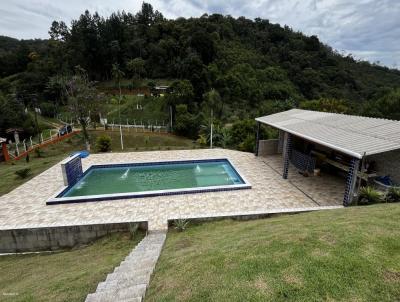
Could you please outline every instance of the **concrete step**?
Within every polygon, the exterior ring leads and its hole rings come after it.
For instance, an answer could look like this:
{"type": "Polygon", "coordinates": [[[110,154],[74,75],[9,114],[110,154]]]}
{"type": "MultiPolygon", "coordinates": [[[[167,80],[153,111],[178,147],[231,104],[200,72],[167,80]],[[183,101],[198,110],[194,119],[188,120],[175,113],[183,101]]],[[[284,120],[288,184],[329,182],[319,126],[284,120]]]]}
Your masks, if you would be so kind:
{"type": "Polygon", "coordinates": [[[142,301],[148,285],[150,281],[151,275],[155,267],[163,246],[167,234],[161,232],[148,234],[114,270],[112,273],[108,274],[106,280],[98,284],[96,292],[87,296],[85,302],[137,302],[142,301]]]}
{"type": "MultiPolygon", "coordinates": [[[[109,275],[108,273],[106,280],[104,281],[109,281],[118,279],[120,277],[127,278],[132,277],[132,273],[110,273],[109,275]]],[[[152,270],[150,269],[143,269],[141,270],[135,270],[135,275],[147,275],[151,276],[152,270]]]]}
{"type": "Polygon", "coordinates": [[[113,289],[119,289],[142,284],[148,284],[150,280],[150,274],[142,275],[144,274],[140,275],[131,276],[123,275],[119,275],[118,278],[113,279],[102,282],[98,284],[96,291],[97,292],[113,289]]]}

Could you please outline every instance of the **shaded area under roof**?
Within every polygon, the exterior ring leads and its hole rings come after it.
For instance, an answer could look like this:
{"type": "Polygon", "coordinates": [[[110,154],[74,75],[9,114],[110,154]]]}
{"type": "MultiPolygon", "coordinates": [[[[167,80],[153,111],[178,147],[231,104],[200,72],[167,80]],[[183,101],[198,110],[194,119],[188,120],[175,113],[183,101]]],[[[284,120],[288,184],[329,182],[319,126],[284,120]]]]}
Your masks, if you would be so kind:
{"type": "Polygon", "coordinates": [[[400,121],[365,117],[324,112],[312,111],[297,109],[290,110],[266,116],[255,118],[258,122],[269,125],[305,139],[328,147],[333,149],[361,159],[364,155],[369,155],[381,153],[393,150],[400,149],[400,121]]]}

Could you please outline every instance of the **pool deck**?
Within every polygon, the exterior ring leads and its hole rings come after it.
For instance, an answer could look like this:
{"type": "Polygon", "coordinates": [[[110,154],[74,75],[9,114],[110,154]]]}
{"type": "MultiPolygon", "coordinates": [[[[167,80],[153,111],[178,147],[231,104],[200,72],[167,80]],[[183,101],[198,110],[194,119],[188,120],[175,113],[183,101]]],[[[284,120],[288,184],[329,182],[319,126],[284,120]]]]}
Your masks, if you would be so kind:
{"type": "MultiPolygon", "coordinates": [[[[228,158],[239,172],[252,185],[252,189],[248,189],[233,191],[213,192],[104,201],[51,205],[45,205],[48,199],[63,188],[63,180],[59,163],[7,194],[0,197],[0,230],[5,230],[83,225],[147,221],[149,231],[164,230],[168,227],[168,220],[186,218],[190,219],[237,216],[257,215],[341,208],[343,192],[340,185],[331,186],[332,182],[328,181],[322,185],[315,185],[311,178],[307,180],[310,184],[307,188],[314,190],[312,194],[308,194],[293,182],[283,179],[279,173],[281,157],[274,156],[269,158],[256,157],[252,154],[243,152],[221,149],[197,149],[195,150],[162,151],[119,153],[93,154],[82,160],[84,170],[94,164],[127,163],[172,160],[182,160],[228,158]]],[[[302,179],[296,179],[297,185],[302,179]]]]}

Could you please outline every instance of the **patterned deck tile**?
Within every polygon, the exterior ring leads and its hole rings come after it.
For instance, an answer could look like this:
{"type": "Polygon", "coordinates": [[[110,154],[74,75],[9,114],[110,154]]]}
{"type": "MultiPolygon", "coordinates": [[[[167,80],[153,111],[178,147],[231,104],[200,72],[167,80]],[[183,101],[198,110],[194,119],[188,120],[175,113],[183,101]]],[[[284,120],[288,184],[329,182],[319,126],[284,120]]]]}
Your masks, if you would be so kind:
{"type": "Polygon", "coordinates": [[[281,161],[279,157],[269,157],[267,165],[264,158],[257,158],[253,154],[230,150],[221,149],[205,150],[196,150],[161,151],[121,153],[93,154],[82,160],[84,170],[94,164],[125,163],[177,160],[224,158],[229,158],[236,168],[248,181],[252,185],[252,189],[246,190],[163,196],[82,203],[53,205],[46,205],[46,200],[63,188],[63,182],[60,165],[57,164],[4,196],[0,197],[0,229],[12,229],[110,223],[141,221],[149,221],[150,228],[154,230],[166,228],[167,219],[225,216],[255,213],[270,213],[278,210],[285,211],[296,209],[315,209],[318,205],[302,192],[309,190],[306,195],[317,197],[318,204],[322,206],[341,206],[343,194],[342,186],[335,179],[321,177],[317,179],[312,177],[307,179],[297,176],[293,170],[289,172],[289,181],[285,180],[277,173],[281,161]],[[320,181],[317,185],[312,180],[320,181]]]}

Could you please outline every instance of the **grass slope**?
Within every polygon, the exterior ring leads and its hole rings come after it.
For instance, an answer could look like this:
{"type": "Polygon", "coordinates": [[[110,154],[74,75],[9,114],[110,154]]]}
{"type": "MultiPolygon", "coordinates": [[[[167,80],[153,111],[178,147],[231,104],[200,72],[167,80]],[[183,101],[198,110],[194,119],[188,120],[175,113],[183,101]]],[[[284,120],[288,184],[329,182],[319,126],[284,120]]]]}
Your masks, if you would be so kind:
{"type": "Polygon", "coordinates": [[[83,148],[84,144],[80,135],[76,135],[68,139],[64,140],[55,144],[47,146],[41,149],[43,153],[43,157],[39,157],[33,152],[30,153],[30,159],[28,164],[25,159],[23,159],[6,163],[4,162],[0,163],[0,196],[9,192],[13,189],[24,183],[30,179],[46,170],[66,157],[73,151],[80,150],[83,148]],[[30,173],[27,178],[22,179],[22,178],[16,176],[15,171],[27,168],[31,169],[30,173]]]}
{"type": "Polygon", "coordinates": [[[146,297],[146,302],[153,301],[400,301],[400,204],[384,204],[373,206],[348,208],[344,209],[309,213],[243,222],[226,220],[193,226],[183,233],[170,232],[146,297]]]}
{"type": "MultiPolygon", "coordinates": [[[[135,130],[129,130],[124,129],[123,133],[124,151],[139,151],[156,150],[179,149],[187,149],[198,148],[199,146],[191,140],[186,138],[166,133],[146,132],[135,132],[135,130]]],[[[114,128],[114,132],[110,130],[104,131],[105,130],[91,131],[91,135],[93,143],[93,149],[95,146],[95,142],[97,137],[105,134],[111,137],[112,141],[112,151],[117,152],[121,152],[120,136],[119,129],[114,128]]]]}
{"type": "Polygon", "coordinates": [[[67,302],[84,301],[87,294],[95,291],[98,283],[104,280],[107,274],[113,270],[143,237],[143,233],[138,233],[132,241],[130,238],[130,234],[120,234],[111,235],[101,239],[86,247],[74,249],[70,251],[47,254],[39,254],[4,256],[0,256],[0,266],[1,270],[0,279],[0,301],[9,302],[31,302],[35,301],[46,302],[69,301],[67,302]]]}

